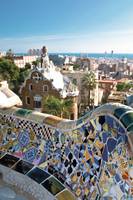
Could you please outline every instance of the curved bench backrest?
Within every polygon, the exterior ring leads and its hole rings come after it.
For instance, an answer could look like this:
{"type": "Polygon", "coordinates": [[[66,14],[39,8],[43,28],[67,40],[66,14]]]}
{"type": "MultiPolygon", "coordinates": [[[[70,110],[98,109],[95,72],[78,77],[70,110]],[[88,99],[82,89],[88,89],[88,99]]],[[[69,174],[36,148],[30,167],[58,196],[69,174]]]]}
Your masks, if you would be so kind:
{"type": "Polygon", "coordinates": [[[105,104],[76,121],[68,121],[51,116],[20,109],[1,110],[1,151],[8,152],[11,154],[38,166],[42,169],[51,174],[59,180],[63,182],[63,185],[75,195],[76,199],[96,199],[104,197],[121,199],[132,198],[132,190],[131,186],[133,170],[132,161],[132,140],[133,110],[129,107],[118,104],[105,104]]]}

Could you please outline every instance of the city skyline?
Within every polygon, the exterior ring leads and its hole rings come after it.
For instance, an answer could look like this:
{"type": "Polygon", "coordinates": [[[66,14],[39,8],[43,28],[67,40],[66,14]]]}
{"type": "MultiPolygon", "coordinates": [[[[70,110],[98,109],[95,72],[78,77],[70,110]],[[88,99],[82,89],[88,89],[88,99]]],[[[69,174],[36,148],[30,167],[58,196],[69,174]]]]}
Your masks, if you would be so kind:
{"type": "Polygon", "coordinates": [[[6,0],[1,2],[1,11],[0,15],[1,19],[1,26],[2,28],[0,34],[0,49],[5,51],[11,47],[15,52],[26,52],[30,48],[41,48],[42,44],[48,46],[49,52],[78,52],[103,53],[106,51],[110,53],[112,49],[116,53],[133,53],[132,42],[133,44],[133,14],[132,12],[133,4],[132,0],[117,0],[117,2],[114,0],[108,2],[104,0],[99,2],[95,0],[93,2],[86,0],[81,1],[81,0],[76,1],[66,0],[51,1],[44,0],[34,1],[28,0],[30,1],[23,0],[23,2],[19,2],[16,0],[9,2],[6,0]]]}

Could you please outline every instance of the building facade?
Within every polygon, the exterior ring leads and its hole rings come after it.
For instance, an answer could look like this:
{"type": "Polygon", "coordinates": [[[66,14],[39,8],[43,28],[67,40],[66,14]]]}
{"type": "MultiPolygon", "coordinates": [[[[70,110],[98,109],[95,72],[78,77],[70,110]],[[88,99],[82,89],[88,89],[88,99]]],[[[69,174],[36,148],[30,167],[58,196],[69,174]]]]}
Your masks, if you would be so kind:
{"type": "Polygon", "coordinates": [[[37,60],[38,56],[36,55],[32,55],[34,56],[15,56],[14,59],[14,63],[20,68],[24,68],[26,63],[28,63],[32,65],[32,62],[37,60]]]}
{"type": "Polygon", "coordinates": [[[5,55],[6,57],[6,52],[0,51],[0,58],[4,57],[5,55]]]}
{"type": "Polygon", "coordinates": [[[71,99],[72,101],[71,113],[70,118],[73,119],[77,119],[78,115],[77,103],[78,95],[78,91],[76,87],[71,83],[69,79],[61,74],[52,63],[49,59],[48,55],[47,54],[47,50],[45,49],[43,53],[42,58],[41,66],[39,66],[32,70],[29,77],[27,79],[22,87],[20,92],[21,94],[23,105],[24,108],[31,109],[43,112],[44,108],[44,104],[43,103],[45,98],[49,96],[53,96],[58,98],[61,99],[71,99]]]}
{"type": "MultiPolygon", "coordinates": [[[[77,86],[79,91],[78,101],[78,105],[79,115],[88,105],[88,98],[89,92],[87,88],[86,89],[84,85],[83,84],[83,80],[84,76],[89,72],[87,71],[82,71],[80,70],[76,71],[66,70],[62,70],[62,73],[67,76],[68,76],[71,81],[77,86]]],[[[94,106],[97,106],[100,100],[99,99],[100,97],[98,91],[98,80],[97,82],[98,77],[98,73],[96,72],[94,72],[96,77],[96,88],[95,88],[90,92],[91,94],[91,99],[95,100],[93,102],[94,106]]]]}

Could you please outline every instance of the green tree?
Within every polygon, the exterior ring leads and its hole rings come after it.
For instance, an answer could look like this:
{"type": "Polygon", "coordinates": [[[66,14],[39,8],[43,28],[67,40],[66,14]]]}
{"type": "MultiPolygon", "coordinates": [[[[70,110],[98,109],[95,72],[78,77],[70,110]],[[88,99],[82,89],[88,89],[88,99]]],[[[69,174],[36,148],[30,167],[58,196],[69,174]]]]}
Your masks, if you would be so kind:
{"type": "Polygon", "coordinates": [[[14,85],[13,91],[18,94],[19,94],[19,91],[20,87],[28,76],[29,76],[30,71],[31,70],[27,67],[23,68],[20,68],[19,70],[19,74],[18,78],[14,81],[13,82],[13,87],[14,85]]]}
{"type": "Polygon", "coordinates": [[[67,118],[70,118],[72,112],[71,111],[71,110],[73,103],[71,99],[61,99],[60,102],[61,106],[60,104],[61,107],[60,114],[61,119],[63,116],[67,118]]]}
{"type": "Polygon", "coordinates": [[[128,89],[132,88],[132,86],[128,81],[127,83],[125,82],[121,83],[118,83],[116,87],[117,89],[117,91],[121,91],[126,92],[130,90],[128,89]]]}
{"type": "Polygon", "coordinates": [[[22,84],[28,76],[30,72],[30,69],[25,68],[21,68],[20,71],[18,80],[19,84],[22,84]]]}
{"type": "Polygon", "coordinates": [[[37,61],[33,61],[32,64],[35,68],[37,65],[37,61]]]}
{"type": "Polygon", "coordinates": [[[14,92],[18,94],[20,86],[25,80],[28,76],[30,71],[29,66],[27,66],[24,68],[20,68],[20,69],[17,67],[12,59],[5,57],[4,58],[0,58],[0,80],[7,80],[9,84],[9,86],[14,92]]]}
{"type": "Polygon", "coordinates": [[[13,49],[9,49],[6,53],[6,58],[12,60],[13,61],[14,54],[12,50],[13,49]]]}
{"type": "Polygon", "coordinates": [[[72,104],[73,104],[72,100],[68,99],[60,99],[56,97],[49,95],[51,96],[47,96],[44,100],[43,104],[44,112],[48,113],[49,114],[55,115],[60,117],[63,118],[64,116],[70,118],[72,104]]]}
{"type": "Polygon", "coordinates": [[[19,77],[19,69],[12,60],[5,58],[0,58],[0,76],[2,80],[7,80],[9,83],[15,80],[19,77]]]}
{"type": "Polygon", "coordinates": [[[84,87],[88,90],[88,104],[90,107],[90,91],[94,89],[96,86],[96,80],[95,73],[91,71],[86,74],[85,75],[82,80],[82,83],[84,87]]]}
{"type": "Polygon", "coordinates": [[[31,64],[30,63],[26,63],[25,65],[25,69],[31,69],[31,64]]]}
{"type": "Polygon", "coordinates": [[[75,63],[74,65],[73,63],[73,70],[79,70],[80,69],[80,65],[75,63]]]}
{"type": "Polygon", "coordinates": [[[36,60],[32,62],[33,67],[37,67],[41,61],[40,59],[36,59],[36,60]]]}

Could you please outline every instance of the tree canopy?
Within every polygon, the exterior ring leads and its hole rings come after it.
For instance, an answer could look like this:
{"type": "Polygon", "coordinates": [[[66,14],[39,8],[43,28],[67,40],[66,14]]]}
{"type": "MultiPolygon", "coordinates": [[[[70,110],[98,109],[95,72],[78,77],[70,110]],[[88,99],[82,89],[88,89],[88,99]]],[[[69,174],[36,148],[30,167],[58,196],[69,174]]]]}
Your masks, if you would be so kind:
{"type": "Polygon", "coordinates": [[[25,69],[28,69],[26,70],[31,69],[31,64],[30,63],[26,63],[25,65],[25,69]]]}
{"type": "Polygon", "coordinates": [[[73,63],[73,70],[79,70],[80,69],[80,65],[75,63],[74,65],[73,63]]]}
{"type": "Polygon", "coordinates": [[[18,79],[19,75],[19,69],[11,59],[5,58],[0,58],[0,76],[2,80],[7,80],[9,82],[13,81],[17,79],[18,79]]]}
{"type": "Polygon", "coordinates": [[[32,62],[33,67],[37,67],[41,61],[40,59],[36,59],[36,60],[32,62]]]}
{"type": "Polygon", "coordinates": [[[132,88],[132,84],[128,82],[127,83],[125,82],[121,83],[118,83],[116,87],[117,89],[117,91],[121,91],[125,92],[129,91],[130,88],[132,88]]]}
{"type": "Polygon", "coordinates": [[[71,99],[60,99],[56,97],[50,95],[48,96],[44,99],[43,106],[44,113],[45,112],[49,114],[55,115],[61,117],[61,118],[65,116],[65,117],[70,118],[71,113],[72,101],[71,99]]]}
{"type": "Polygon", "coordinates": [[[13,49],[9,49],[6,53],[6,58],[12,60],[13,61],[14,54],[12,50],[13,49]]]}
{"type": "Polygon", "coordinates": [[[95,73],[91,71],[86,74],[85,75],[83,78],[82,82],[85,87],[90,90],[94,89],[96,86],[96,80],[95,73]]]}
{"type": "Polygon", "coordinates": [[[90,91],[94,89],[96,86],[96,77],[94,72],[90,71],[89,72],[85,74],[82,80],[82,83],[84,87],[88,90],[88,103],[89,107],[90,105],[91,101],[90,103],[91,100],[90,95],[90,91]]]}
{"type": "Polygon", "coordinates": [[[4,80],[8,81],[9,85],[9,86],[14,92],[18,94],[20,86],[25,80],[28,75],[29,75],[30,69],[30,65],[28,64],[26,64],[25,68],[21,68],[19,69],[15,64],[12,58],[10,58],[6,56],[7,57],[0,58],[0,79],[1,81],[4,80]]]}
{"type": "Polygon", "coordinates": [[[19,74],[18,78],[14,81],[13,82],[13,88],[12,88],[15,93],[19,94],[19,91],[20,87],[28,76],[29,76],[30,70],[30,65],[25,65],[25,68],[20,68],[19,70],[19,74]]]}

